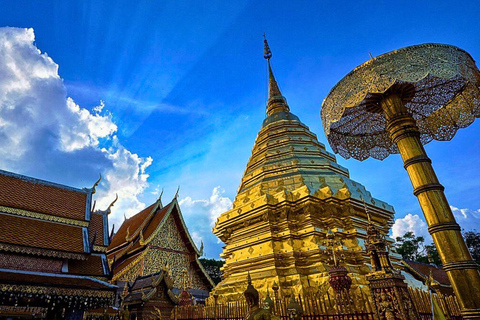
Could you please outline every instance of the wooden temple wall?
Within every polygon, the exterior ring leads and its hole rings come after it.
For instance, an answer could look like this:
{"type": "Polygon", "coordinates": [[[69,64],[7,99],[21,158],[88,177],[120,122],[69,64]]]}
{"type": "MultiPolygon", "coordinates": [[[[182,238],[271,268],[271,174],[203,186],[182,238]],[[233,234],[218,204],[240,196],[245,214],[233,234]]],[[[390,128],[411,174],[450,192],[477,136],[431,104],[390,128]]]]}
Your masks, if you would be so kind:
{"type": "MultiPolygon", "coordinates": [[[[342,301],[337,302],[335,294],[328,293],[321,295],[316,294],[306,295],[300,295],[295,298],[301,305],[304,311],[302,318],[304,320],[377,320],[373,304],[370,296],[362,296],[349,303],[342,301]],[[338,305],[342,305],[339,311],[338,305]]],[[[190,319],[215,320],[243,320],[248,311],[248,307],[245,301],[180,307],[176,306],[171,315],[165,319],[185,320],[190,319]]],[[[416,289],[409,289],[418,312],[422,320],[433,320],[431,302],[429,293],[416,289]]],[[[433,297],[441,308],[447,319],[453,320],[462,319],[455,296],[446,296],[434,294],[433,297]]],[[[287,312],[287,306],[290,300],[289,298],[279,298],[271,297],[275,304],[275,313],[281,319],[288,319],[287,312]]],[[[262,300],[266,297],[260,297],[260,305],[262,300]]]]}

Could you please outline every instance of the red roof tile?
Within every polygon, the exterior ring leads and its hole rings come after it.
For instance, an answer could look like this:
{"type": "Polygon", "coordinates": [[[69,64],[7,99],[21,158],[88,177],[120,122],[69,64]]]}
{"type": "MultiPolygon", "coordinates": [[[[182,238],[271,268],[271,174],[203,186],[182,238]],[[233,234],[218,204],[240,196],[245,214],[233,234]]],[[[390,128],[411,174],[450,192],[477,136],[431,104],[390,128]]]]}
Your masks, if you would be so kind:
{"type": "Polygon", "coordinates": [[[165,215],[173,204],[174,203],[171,203],[166,206],[160,210],[157,211],[149,223],[147,227],[143,233],[143,236],[145,240],[152,235],[162,221],[165,216],[165,215]]]}
{"type": "Polygon", "coordinates": [[[102,214],[92,213],[90,222],[89,227],[89,236],[90,244],[94,237],[95,236],[95,232],[97,233],[95,243],[93,244],[100,246],[104,246],[104,229],[103,216],[102,214]]]}
{"type": "Polygon", "coordinates": [[[50,184],[47,182],[9,173],[0,170],[0,205],[30,211],[81,220],[85,220],[87,193],[79,189],[77,192],[74,188],[64,187],[58,185],[50,184]]]}
{"type": "Polygon", "coordinates": [[[421,263],[413,261],[405,261],[409,266],[419,273],[425,277],[425,278],[429,276],[430,272],[431,270],[432,272],[433,279],[439,282],[440,284],[449,286],[450,284],[448,277],[446,273],[443,269],[437,267],[429,264],[421,263]]]}
{"type": "Polygon", "coordinates": [[[82,227],[67,225],[6,214],[0,214],[0,242],[8,244],[20,245],[30,247],[79,253],[84,253],[83,233],[82,227]]]}
{"type": "Polygon", "coordinates": [[[69,260],[68,271],[69,274],[85,275],[94,276],[105,276],[103,268],[103,264],[101,256],[93,255],[89,255],[86,260],[69,260]]]}
{"type": "Polygon", "coordinates": [[[114,236],[109,246],[109,250],[119,246],[126,242],[127,228],[129,231],[129,236],[133,235],[142,224],[148,217],[154,207],[157,203],[154,203],[140,212],[130,218],[125,220],[117,232],[114,236]]]}
{"type": "Polygon", "coordinates": [[[140,256],[141,252],[139,252],[127,258],[122,258],[122,260],[121,261],[117,261],[113,266],[113,275],[115,275],[120,272],[137,258],[140,256]]]}

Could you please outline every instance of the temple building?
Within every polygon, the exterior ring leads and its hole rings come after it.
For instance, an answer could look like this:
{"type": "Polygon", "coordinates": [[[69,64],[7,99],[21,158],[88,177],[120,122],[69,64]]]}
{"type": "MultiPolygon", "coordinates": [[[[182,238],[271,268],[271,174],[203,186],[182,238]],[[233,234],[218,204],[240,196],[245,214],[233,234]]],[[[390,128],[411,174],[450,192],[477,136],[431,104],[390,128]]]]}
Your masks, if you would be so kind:
{"type": "Polygon", "coordinates": [[[14,317],[18,316],[58,318],[63,316],[70,319],[82,318],[85,309],[103,308],[112,305],[117,287],[107,282],[110,278],[110,271],[106,257],[106,252],[109,242],[107,216],[110,210],[93,212],[92,207],[92,196],[95,192],[96,183],[93,188],[79,189],[0,170],[0,317],[14,317]]]}
{"type": "MultiPolygon", "coordinates": [[[[370,213],[371,219],[383,234],[387,234],[393,222],[394,211],[392,206],[375,198],[359,183],[351,179],[348,170],[337,163],[335,158],[300,119],[292,113],[276,82],[270,62],[271,53],[265,40],[265,57],[268,62],[268,72],[269,84],[266,117],[258,134],[231,210],[223,213],[216,222],[213,231],[225,244],[222,255],[225,260],[223,279],[215,289],[215,294],[226,301],[238,299],[247,286],[247,271],[251,276],[254,285],[263,295],[275,282],[280,288],[279,293],[283,296],[321,290],[329,290],[328,279],[328,269],[334,264],[332,251],[340,251],[336,258],[346,267],[353,281],[352,290],[354,295],[360,289],[367,292],[365,275],[370,272],[369,261],[364,244],[368,222],[365,207],[370,213]],[[328,234],[333,234],[336,244],[333,249],[326,244],[328,234]]],[[[396,264],[399,256],[393,256],[396,264]]]]}
{"type": "Polygon", "coordinates": [[[169,315],[174,305],[178,304],[178,296],[185,287],[185,281],[188,280],[188,291],[194,301],[201,303],[207,298],[214,284],[203,268],[198,259],[202,254],[203,248],[198,250],[189,233],[182,216],[176,197],[164,207],[160,198],[154,203],[135,215],[125,220],[113,238],[108,248],[107,257],[113,271],[112,281],[122,290],[122,297],[116,303],[139,319],[150,317],[157,309],[164,315],[169,315]]]}
{"type": "MultiPolygon", "coordinates": [[[[454,294],[453,289],[449,280],[446,272],[442,268],[430,263],[425,263],[407,260],[403,261],[401,267],[404,272],[404,275],[410,275],[416,280],[422,283],[426,283],[430,275],[432,279],[432,288],[436,293],[440,293],[448,296],[454,294]]],[[[412,287],[419,287],[417,286],[412,281],[412,287]]],[[[421,289],[427,290],[427,288],[425,287],[421,289]]]]}

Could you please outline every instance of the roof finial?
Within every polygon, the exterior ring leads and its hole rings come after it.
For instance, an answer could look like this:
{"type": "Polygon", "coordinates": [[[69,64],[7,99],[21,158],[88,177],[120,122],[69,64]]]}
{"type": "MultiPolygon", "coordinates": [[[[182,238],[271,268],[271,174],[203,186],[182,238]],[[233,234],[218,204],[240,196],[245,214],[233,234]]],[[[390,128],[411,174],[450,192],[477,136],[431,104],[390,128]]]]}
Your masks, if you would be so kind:
{"type": "Polygon", "coordinates": [[[163,187],[157,201],[161,201],[162,196],[164,191],[164,189],[163,187]]]}
{"type": "Polygon", "coordinates": [[[180,184],[177,189],[176,193],[174,197],[175,199],[178,198],[179,191],[180,189],[180,184]]]}
{"type": "Polygon", "coordinates": [[[368,220],[369,223],[373,222],[371,221],[371,217],[370,212],[369,212],[365,201],[363,197],[362,198],[362,199],[364,207],[368,220]]]}
{"type": "Polygon", "coordinates": [[[94,184],[92,188],[92,194],[95,194],[96,190],[96,188],[100,182],[102,178],[102,175],[100,174],[99,178],[94,184]]]}
{"type": "Polygon", "coordinates": [[[272,56],[272,54],[267,41],[265,33],[263,34],[264,40],[264,58],[269,61],[272,56]]]}
{"type": "Polygon", "coordinates": [[[110,214],[111,212],[111,206],[112,208],[118,199],[118,195],[116,192],[116,196],[115,198],[112,202],[108,207],[106,211],[107,214],[110,214]]]}
{"type": "Polygon", "coordinates": [[[264,35],[264,57],[267,61],[268,67],[268,75],[269,79],[268,82],[268,92],[267,111],[267,115],[273,114],[277,112],[287,112],[290,110],[286,102],[286,100],[282,95],[279,88],[272,71],[270,60],[272,56],[272,54],[267,41],[265,34],[264,35]]]}

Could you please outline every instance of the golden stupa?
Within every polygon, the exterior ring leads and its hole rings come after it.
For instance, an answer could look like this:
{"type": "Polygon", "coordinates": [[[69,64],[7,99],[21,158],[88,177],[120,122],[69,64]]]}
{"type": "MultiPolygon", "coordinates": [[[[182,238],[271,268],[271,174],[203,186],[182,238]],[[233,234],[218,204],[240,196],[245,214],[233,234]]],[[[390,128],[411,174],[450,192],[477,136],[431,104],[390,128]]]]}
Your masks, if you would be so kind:
{"type": "Polygon", "coordinates": [[[320,290],[329,290],[328,271],[333,263],[340,263],[347,268],[353,281],[352,293],[363,287],[367,292],[365,275],[370,272],[369,261],[364,244],[368,222],[366,211],[367,206],[372,220],[383,234],[387,234],[393,222],[394,211],[392,206],[371,196],[364,186],[350,179],[348,170],[337,163],[334,155],[327,151],[324,145],[318,141],[316,135],[292,113],[275,80],[270,63],[271,52],[265,39],[265,57],[268,63],[269,83],[269,97],[267,103],[267,116],[257,137],[236,197],[232,209],[222,214],[216,222],[213,231],[225,244],[222,256],[225,260],[223,279],[214,290],[214,294],[226,301],[238,300],[247,286],[247,273],[250,273],[254,287],[264,296],[274,283],[279,284],[279,295],[303,294],[320,290]]]}

